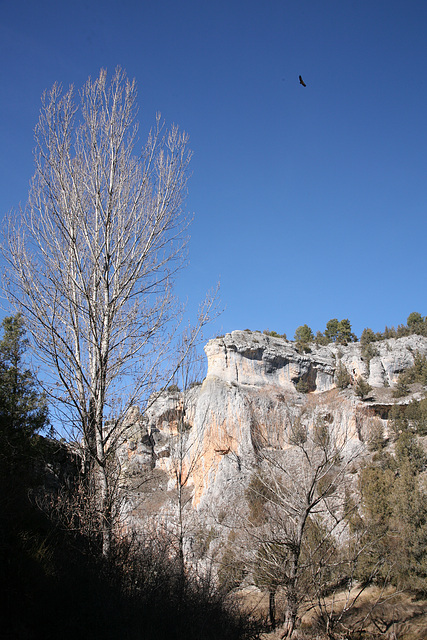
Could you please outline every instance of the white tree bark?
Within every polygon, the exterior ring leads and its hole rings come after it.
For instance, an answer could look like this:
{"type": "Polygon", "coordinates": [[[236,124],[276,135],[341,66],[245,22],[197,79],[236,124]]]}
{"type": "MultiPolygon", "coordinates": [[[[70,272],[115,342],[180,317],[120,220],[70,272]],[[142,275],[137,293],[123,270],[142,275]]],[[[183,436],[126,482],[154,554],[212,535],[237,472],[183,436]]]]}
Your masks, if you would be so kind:
{"type": "MultiPolygon", "coordinates": [[[[136,121],[136,87],[119,68],[109,84],[105,70],[94,80],[89,79],[80,93],[80,103],[76,104],[74,88],[64,93],[58,84],[43,95],[40,119],[36,128],[35,170],[27,206],[8,218],[6,256],[9,267],[5,282],[8,297],[24,315],[38,354],[51,376],[50,394],[61,401],[63,416],[82,439],[87,467],[94,467],[99,486],[103,527],[108,530],[109,493],[107,463],[122,435],[127,409],[136,404],[143,404],[162,378],[172,329],[180,312],[172,293],[173,277],[184,264],[188,221],[182,209],[186,194],[190,153],[187,149],[187,136],[174,126],[166,132],[159,115],[140,156],[135,155],[134,149],[138,128],[136,121]]],[[[108,534],[104,532],[104,554],[109,548],[108,534]]],[[[201,323],[206,321],[209,311],[204,307],[201,323]]]]}

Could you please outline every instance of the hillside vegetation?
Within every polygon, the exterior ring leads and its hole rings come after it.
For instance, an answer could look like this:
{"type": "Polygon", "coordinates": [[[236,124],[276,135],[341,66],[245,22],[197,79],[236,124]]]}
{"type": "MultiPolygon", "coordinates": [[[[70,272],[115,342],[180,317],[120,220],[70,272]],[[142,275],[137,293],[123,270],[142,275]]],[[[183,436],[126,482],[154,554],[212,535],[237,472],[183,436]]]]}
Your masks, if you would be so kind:
{"type": "MultiPolygon", "coordinates": [[[[239,640],[261,638],[396,638],[408,640],[425,637],[427,622],[424,615],[427,592],[427,358],[418,352],[388,393],[387,417],[383,403],[365,402],[370,393],[336,363],[335,389],[315,395],[297,386],[294,393],[250,395],[251,435],[257,456],[249,464],[232,443],[214,443],[210,450],[199,448],[190,465],[194,418],[190,401],[207,390],[189,378],[181,393],[175,383],[157,399],[162,411],[153,418],[160,434],[169,430],[170,439],[156,442],[152,431],[126,438],[117,501],[113,547],[107,558],[102,552],[102,517],[96,492],[82,472],[82,462],[77,449],[55,437],[49,423],[47,399],[27,365],[24,323],[20,315],[4,319],[0,355],[0,456],[1,510],[2,632],[4,638],[94,638],[239,640]],[[221,498],[193,510],[194,488],[201,467],[211,465],[214,456],[236,474],[227,476],[229,485],[236,487],[236,502],[222,505],[221,498]],[[153,454],[151,467],[129,466],[140,445],[153,454]],[[140,519],[129,525],[130,489],[140,498],[140,519]],[[260,402],[265,402],[271,421],[260,424],[262,414],[260,402]]],[[[411,313],[406,326],[379,335],[365,328],[359,343],[366,359],[375,358],[375,342],[416,334],[425,336],[426,319],[411,313]]],[[[322,339],[341,344],[355,340],[349,321],[329,322],[322,339]]],[[[317,340],[306,324],[294,337],[304,355],[317,340]]],[[[237,387],[226,383],[235,395],[237,387]]],[[[207,485],[207,473],[199,481],[207,485]]]]}

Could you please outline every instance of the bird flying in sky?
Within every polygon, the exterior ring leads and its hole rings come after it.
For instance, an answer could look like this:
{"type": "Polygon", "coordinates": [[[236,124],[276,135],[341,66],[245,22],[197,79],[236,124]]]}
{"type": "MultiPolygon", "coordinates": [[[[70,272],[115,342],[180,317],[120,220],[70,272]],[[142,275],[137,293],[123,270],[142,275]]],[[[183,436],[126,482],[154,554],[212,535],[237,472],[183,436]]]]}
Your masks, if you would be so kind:
{"type": "Polygon", "coordinates": [[[300,84],[304,87],[306,87],[306,85],[303,80],[300,74],[299,76],[299,80],[300,84]]]}

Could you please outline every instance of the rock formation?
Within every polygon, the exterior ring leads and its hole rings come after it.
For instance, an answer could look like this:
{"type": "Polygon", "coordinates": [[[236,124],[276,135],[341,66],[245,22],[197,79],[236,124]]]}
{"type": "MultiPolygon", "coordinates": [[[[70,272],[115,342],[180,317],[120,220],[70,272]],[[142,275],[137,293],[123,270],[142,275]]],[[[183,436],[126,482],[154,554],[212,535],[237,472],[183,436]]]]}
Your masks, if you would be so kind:
{"type": "Polygon", "coordinates": [[[396,402],[391,393],[400,373],[413,365],[416,353],[427,355],[427,338],[416,335],[376,342],[370,360],[364,356],[360,342],[341,345],[333,343],[319,347],[314,344],[305,352],[295,343],[256,332],[235,331],[222,337],[209,341],[205,348],[208,363],[207,374],[204,382],[180,393],[175,390],[163,392],[141,418],[137,412],[129,418],[132,425],[119,455],[130,492],[129,511],[134,517],[161,512],[174,499],[178,474],[185,478],[186,508],[191,504],[193,511],[210,511],[219,514],[243,498],[251,474],[257,463],[261,448],[274,446],[271,434],[281,430],[285,434],[295,412],[308,406],[314,415],[327,415],[337,436],[350,449],[363,443],[368,436],[369,424],[376,412],[387,426],[386,409],[396,402]],[[364,403],[355,395],[352,386],[359,376],[363,376],[373,388],[372,394],[364,403]],[[348,389],[337,389],[335,378],[338,365],[345,366],[352,383],[348,389]]]}

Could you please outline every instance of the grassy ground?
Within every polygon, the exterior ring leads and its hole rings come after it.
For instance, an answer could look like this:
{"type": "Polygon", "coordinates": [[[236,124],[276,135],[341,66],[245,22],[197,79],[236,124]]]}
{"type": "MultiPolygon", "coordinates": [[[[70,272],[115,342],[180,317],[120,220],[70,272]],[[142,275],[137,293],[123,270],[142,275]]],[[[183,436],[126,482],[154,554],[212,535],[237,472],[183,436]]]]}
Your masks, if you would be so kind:
{"type": "MultiPolygon", "coordinates": [[[[358,640],[427,640],[427,600],[419,600],[407,593],[396,593],[392,588],[382,591],[377,587],[369,587],[363,593],[352,610],[347,612],[343,618],[344,627],[353,632],[353,637],[358,640]]],[[[249,588],[241,592],[240,599],[245,610],[264,620],[268,620],[268,594],[264,594],[254,588],[249,588]]],[[[322,640],[325,636],[318,621],[318,608],[312,607],[302,618],[301,623],[295,633],[295,639],[306,640],[322,640]]],[[[278,628],[274,631],[266,632],[260,636],[262,640],[279,640],[282,635],[279,621],[278,628]]],[[[284,601],[284,595],[279,593],[276,599],[277,613],[277,620],[282,620],[284,601]]],[[[343,606],[347,593],[341,593],[335,599],[334,607],[338,610],[343,606]]],[[[337,639],[352,637],[343,631],[337,634],[337,639]]]]}

